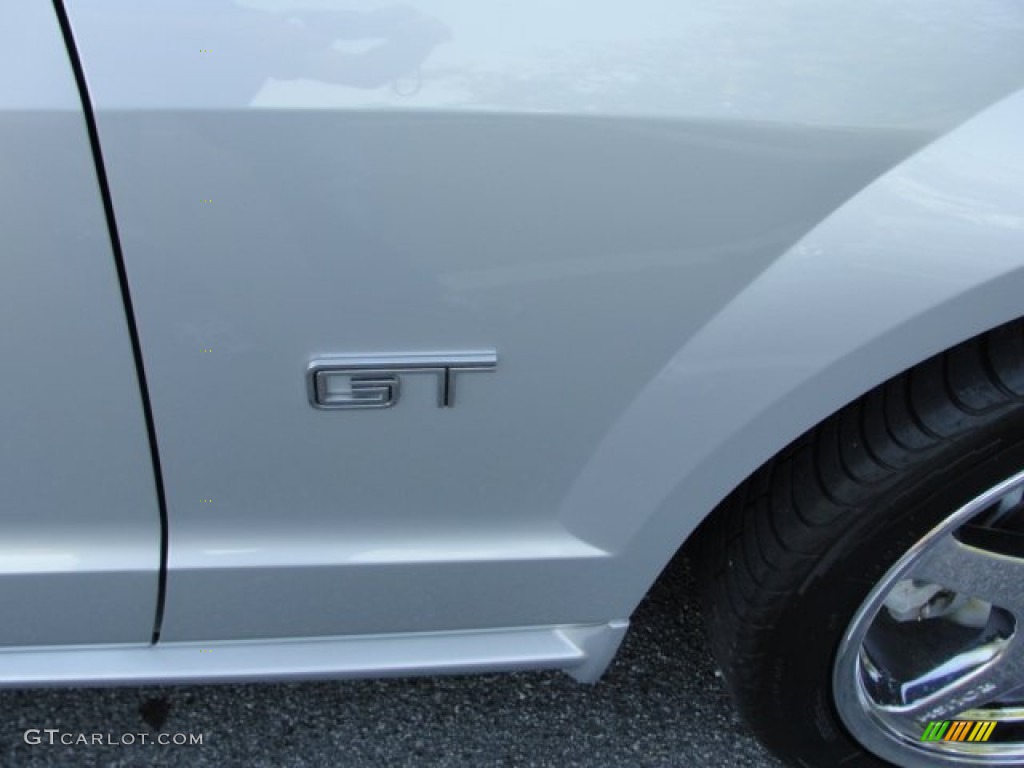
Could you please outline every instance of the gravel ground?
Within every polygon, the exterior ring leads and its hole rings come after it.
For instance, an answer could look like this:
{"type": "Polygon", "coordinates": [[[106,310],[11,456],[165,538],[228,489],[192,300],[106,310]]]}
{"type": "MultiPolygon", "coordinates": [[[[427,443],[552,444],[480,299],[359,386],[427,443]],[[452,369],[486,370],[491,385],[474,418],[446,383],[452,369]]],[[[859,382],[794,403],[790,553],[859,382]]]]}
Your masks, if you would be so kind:
{"type": "Polygon", "coordinates": [[[739,721],[710,662],[686,564],[681,558],[672,566],[636,614],[622,650],[604,679],[595,686],[579,685],[561,672],[371,681],[71,690],[53,689],[0,692],[0,759],[8,766],[265,766],[269,767],[302,766],[599,766],[742,766],[780,768],[780,764],[762,750],[739,721]],[[22,734],[29,728],[55,728],[74,733],[130,733],[203,734],[202,746],[119,745],[97,746],[27,745],[22,734]]]}

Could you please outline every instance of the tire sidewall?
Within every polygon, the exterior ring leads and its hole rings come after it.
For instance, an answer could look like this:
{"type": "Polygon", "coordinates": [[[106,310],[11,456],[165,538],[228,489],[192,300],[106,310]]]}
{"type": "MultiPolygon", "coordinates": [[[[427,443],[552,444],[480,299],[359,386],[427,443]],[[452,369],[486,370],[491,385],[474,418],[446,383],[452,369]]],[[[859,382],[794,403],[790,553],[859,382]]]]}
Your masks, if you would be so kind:
{"type": "Polygon", "coordinates": [[[892,566],[915,544],[954,512],[989,489],[1024,469],[1024,413],[948,445],[914,470],[873,503],[850,512],[848,527],[817,561],[783,611],[767,652],[774,662],[769,682],[768,701],[775,699],[781,715],[802,712],[811,715],[799,743],[778,744],[779,739],[792,738],[796,729],[778,728],[768,740],[777,742],[780,750],[816,765],[873,766],[888,765],[860,748],[841,721],[834,703],[832,676],[839,645],[855,613],[892,566]]]}

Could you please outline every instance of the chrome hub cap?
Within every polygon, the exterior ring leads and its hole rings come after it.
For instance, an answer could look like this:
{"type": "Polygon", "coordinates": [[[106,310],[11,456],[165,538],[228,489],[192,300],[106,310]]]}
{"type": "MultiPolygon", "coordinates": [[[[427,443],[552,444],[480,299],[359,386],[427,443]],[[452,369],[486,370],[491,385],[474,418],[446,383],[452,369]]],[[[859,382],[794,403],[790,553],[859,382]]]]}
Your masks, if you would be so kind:
{"type": "Polygon", "coordinates": [[[901,766],[1024,765],[1024,475],[1024,471],[975,498],[918,541],[883,578],[857,612],[841,644],[832,676],[838,714],[854,737],[871,752],[901,766]],[[996,726],[957,725],[964,721],[998,722],[996,726]]]}

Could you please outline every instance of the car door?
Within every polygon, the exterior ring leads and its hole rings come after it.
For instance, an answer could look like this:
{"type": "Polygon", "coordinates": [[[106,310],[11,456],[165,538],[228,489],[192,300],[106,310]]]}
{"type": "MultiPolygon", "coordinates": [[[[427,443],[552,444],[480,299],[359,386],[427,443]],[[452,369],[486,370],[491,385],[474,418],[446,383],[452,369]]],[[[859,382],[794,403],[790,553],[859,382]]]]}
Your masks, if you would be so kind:
{"type": "Polygon", "coordinates": [[[129,330],[80,97],[56,15],[49,3],[19,0],[0,6],[0,231],[3,241],[0,264],[0,646],[59,645],[95,643],[150,643],[154,629],[160,568],[161,526],[147,431],[129,330]]]}

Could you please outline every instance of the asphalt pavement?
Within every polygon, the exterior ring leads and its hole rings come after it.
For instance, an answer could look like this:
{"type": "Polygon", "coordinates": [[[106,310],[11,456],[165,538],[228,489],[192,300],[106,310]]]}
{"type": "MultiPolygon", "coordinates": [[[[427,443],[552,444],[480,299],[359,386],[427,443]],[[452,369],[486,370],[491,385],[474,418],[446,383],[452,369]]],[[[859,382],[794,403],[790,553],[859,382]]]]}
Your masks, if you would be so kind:
{"type": "Polygon", "coordinates": [[[511,767],[730,766],[781,768],[758,745],[740,721],[718,679],[709,655],[686,561],[679,558],[640,607],[618,657],[602,681],[594,686],[580,685],[564,674],[547,672],[460,677],[277,684],[0,691],[0,761],[6,766],[242,766],[257,768],[375,766],[511,767]],[[85,744],[95,733],[116,745],[85,744]],[[202,744],[173,744],[201,733],[202,744]],[[50,745],[45,729],[58,729],[50,745]]]}

